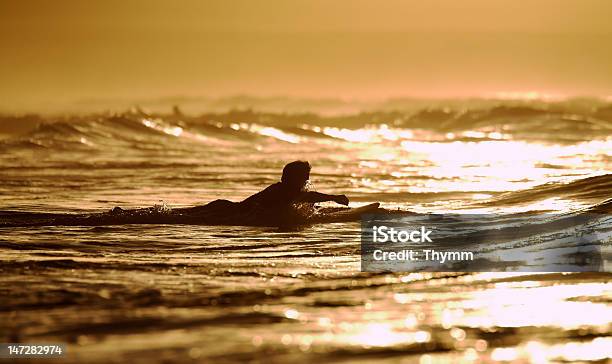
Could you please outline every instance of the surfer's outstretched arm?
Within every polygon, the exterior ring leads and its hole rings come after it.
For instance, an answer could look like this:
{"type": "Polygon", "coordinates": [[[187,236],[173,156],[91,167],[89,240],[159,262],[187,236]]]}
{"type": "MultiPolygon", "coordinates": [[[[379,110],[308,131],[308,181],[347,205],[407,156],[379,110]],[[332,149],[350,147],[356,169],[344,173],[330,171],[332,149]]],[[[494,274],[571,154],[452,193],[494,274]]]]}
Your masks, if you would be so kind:
{"type": "Polygon", "coordinates": [[[312,191],[307,191],[309,192],[304,192],[299,195],[298,201],[305,202],[309,202],[313,203],[320,202],[332,201],[340,204],[348,206],[350,200],[344,195],[333,195],[312,191]]]}

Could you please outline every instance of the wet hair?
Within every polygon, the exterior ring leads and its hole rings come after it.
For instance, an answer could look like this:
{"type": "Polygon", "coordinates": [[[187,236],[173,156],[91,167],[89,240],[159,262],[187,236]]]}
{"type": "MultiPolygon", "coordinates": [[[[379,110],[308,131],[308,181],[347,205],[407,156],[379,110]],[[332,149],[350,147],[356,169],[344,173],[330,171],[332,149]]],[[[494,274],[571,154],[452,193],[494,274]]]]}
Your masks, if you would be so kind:
{"type": "Polygon", "coordinates": [[[281,180],[284,183],[295,184],[298,182],[304,182],[308,179],[311,168],[311,166],[308,161],[293,161],[295,162],[288,163],[283,169],[281,180]]]}

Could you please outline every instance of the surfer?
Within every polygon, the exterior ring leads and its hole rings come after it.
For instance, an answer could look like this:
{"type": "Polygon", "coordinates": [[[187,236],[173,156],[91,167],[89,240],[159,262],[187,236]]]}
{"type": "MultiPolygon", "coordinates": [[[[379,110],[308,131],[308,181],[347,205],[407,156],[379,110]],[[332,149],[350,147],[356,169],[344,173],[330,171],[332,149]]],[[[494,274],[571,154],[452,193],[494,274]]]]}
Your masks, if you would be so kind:
{"type": "Polygon", "coordinates": [[[342,205],[349,205],[349,199],[344,195],[333,195],[312,191],[307,191],[306,187],[308,183],[310,176],[311,165],[306,161],[295,161],[286,165],[283,169],[281,181],[273,184],[261,191],[240,202],[240,204],[246,207],[254,205],[258,205],[267,208],[284,207],[294,203],[304,202],[309,203],[332,201],[342,205]]]}
{"type": "Polygon", "coordinates": [[[306,161],[296,161],[286,164],[282,172],[281,181],[273,184],[261,191],[237,203],[226,200],[216,200],[204,206],[206,210],[211,209],[215,210],[219,209],[240,212],[254,211],[284,213],[290,208],[292,204],[305,203],[313,204],[319,202],[332,201],[342,205],[348,206],[349,200],[344,194],[334,195],[307,190],[307,186],[310,176],[311,165],[306,161]]]}
{"type": "Polygon", "coordinates": [[[349,199],[344,194],[334,195],[308,190],[311,166],[307,161],[294,161],[284,166],[280,182],[275,183],[239,202],[219,199],[203,205],[193,207],[170,209],[165,206],[130,210],[117,207],[106,213],[62,216],[47,219],[26,226],[95,226],[129,224],[198,224],[290,227],[306,223],[323,223],[356,221],[364,214],[376,211],[380,204],[374,203],[351,209],[318,209],[314,204],[318,202],[332,201],[348,207],[349,199]]]}

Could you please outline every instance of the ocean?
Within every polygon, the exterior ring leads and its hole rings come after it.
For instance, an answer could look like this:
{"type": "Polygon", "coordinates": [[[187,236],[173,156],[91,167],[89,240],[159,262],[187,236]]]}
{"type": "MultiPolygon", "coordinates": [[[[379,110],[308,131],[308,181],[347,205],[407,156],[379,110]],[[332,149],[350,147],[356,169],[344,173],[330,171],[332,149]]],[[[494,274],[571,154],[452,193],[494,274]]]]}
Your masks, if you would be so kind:
{"type": "MultiPolygon", "coordinates": [[[[51,116],[25,115],[1,116],[0,169],[0,342],[67,343],[66,362],[97,363],[250,362],[412,362],[425,363],[510,361],[517,362],[558,361],[604,362],[612,357],[612,276],[610,246],[612,239],[612,105],[608,103],[535,101],[523,103],[500,101],[479,105],[457,101],[450,106],[426,107],[409,110],[374,110],[337,114],[262,112],[245,109],[194,114],[131,111],[51,116]],[[359,222],[317,224],[290,229],[186,223],[118,223],[90,226],[30,223],[58,216],[88,216],[107,212],[117,206],[126,209],[146,208],[159,215],[221,198],[239,201],[279,180],[283,165],[294,160],[308,160],[312,166],[311,188],[321,192],[348,195],[352,208],[379,201],[386,211],[412,212],[421,217],[430,214],[489,214],[502,220],[525,213],[534,216],[597,214],[596,239],[588,242],[602,251],[597,271],[551,272],[361,272],[359,222]]],[[[549,246],[535,229],[528,248],[544,253],[549,246]]]]}

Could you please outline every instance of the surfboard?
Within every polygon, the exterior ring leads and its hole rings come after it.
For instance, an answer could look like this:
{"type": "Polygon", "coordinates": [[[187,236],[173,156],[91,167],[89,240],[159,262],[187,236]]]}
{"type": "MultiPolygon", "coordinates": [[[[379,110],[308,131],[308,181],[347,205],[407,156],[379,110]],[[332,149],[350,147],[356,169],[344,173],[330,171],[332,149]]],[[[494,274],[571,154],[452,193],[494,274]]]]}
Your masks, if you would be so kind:
{"type": "Polygon", "coordinates": [[[373,213],[380,207],[380,203],[377,202],[356,208],[352,208],[344,209],[340,211],[320,213],[316,214],[309,219],[309,222],[314,223],[321,223],[344,222],[357,221],[362,218],[360,217],[367,213],[373,213]]]}
{"type": "MultiPolygon", "coordinates": [[[[4,227],[21,226],[96,226],[138,224],[185,224],[210,225],[271,226],[279,226],[279,221],[269,217],[236,215],[233,211],[227,211],[223,205],[220,209],[225,211],[213,211],[205,206],[188,207],[164,211],[154,208],[148,208],[125,210],[120,208],[116,208],[109,212],[89,214],[63,214],[45,215],[35,220],[10,222],[0,221],[0,226],[4,227]]],[[[356,208],[321,208],[312,215],[302,220],[289,223],[295,225],[359,221],[364,214],[376,212],[380,205],[379,203],[373,203],[356,208]]]]}

